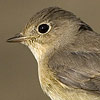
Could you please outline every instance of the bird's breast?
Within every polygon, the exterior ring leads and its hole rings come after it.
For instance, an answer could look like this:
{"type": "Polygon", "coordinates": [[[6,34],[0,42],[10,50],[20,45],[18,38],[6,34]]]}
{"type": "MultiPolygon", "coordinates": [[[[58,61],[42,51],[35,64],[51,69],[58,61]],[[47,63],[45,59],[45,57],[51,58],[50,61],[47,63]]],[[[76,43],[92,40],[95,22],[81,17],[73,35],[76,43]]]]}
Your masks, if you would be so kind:
{"type": "Polygon", "coordinates": [[[62,92],[63,83],[62,85],[56,78],[54,74],[49,68],[47,65],[48,64],[43,63],[45,64],[39,64],[38,69],[39,79],[41,86],[43,90],[52,100],[65,100],[64,98],[62,99],[61,98],[60,94],[64,95],[60,92],[62,92]]]}

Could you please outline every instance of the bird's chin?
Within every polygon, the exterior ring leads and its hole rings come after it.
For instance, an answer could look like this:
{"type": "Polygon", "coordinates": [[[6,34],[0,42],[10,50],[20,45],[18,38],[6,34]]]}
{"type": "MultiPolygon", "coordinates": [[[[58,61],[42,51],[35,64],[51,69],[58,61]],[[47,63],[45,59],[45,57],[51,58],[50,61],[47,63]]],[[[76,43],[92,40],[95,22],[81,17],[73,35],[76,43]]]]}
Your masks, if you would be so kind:
{"type": "Polygon", "coordinates": [[[27,42],[23,41],[19,43],[21,43],[22,44],[28,46],[27,42]]]}
{"type": "Polygon", "coordinates": [[[25,39],[27,40],[19,42],[24,45],[29,47],[31,44],[33,46],[34,44],[34,42],[31,43],[30,40],[25,39]]]}

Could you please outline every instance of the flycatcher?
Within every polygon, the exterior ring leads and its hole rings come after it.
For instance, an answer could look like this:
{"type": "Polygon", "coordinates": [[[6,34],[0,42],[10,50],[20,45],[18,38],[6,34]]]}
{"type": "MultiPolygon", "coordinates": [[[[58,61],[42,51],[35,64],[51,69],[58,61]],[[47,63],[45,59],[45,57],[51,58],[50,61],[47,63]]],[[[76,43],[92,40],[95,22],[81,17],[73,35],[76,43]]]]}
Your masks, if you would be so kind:
{"type": "Polygon", "coordinates": [[[100,34],[96,33],[91,27],[84,22],[78,18],[72,13],[68,11],[66,11],[58,7],[48,7],[50,8],[46,8],[39,12],[34,15],[29,21],[21,33],[16,35],[15,37],[8,39],[8,42],[19,42],[27,46],[31,50],[37,61],[38,65],[39,80],[42,88],[45,93],[52,99],[50,100],[100,100],[100,34]]]}

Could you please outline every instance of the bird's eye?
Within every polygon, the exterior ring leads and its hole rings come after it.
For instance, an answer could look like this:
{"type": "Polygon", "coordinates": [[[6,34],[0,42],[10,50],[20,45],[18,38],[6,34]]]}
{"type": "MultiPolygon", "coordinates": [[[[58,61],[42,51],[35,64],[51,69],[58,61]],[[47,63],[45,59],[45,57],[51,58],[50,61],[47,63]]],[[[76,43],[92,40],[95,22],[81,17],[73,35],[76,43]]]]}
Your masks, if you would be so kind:
{"type": "Polygon", "coordinates": [[[49,30],[50,26],[47,24],[42,24],[38,26],[38,31],[41,33],[47,33],[49,30]]]}

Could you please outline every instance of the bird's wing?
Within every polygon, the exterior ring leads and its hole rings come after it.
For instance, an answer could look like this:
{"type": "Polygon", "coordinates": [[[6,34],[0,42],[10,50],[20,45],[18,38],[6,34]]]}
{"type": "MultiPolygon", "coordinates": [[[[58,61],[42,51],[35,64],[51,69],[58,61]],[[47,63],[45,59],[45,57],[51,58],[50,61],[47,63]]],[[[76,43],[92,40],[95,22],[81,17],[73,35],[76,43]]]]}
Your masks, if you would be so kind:
{"type": "Polygon", "coordinates": [[[74,88],[77,88],[86,90],[90,91],[99,92],[100,94],[100,53],[90,52],[70,52],[70,53],[66,51],[61,51],[56,53],[50,58],[49,62],[49,66],[55,73],[58,80],[64,84],[70,86],[74,88]]]}

